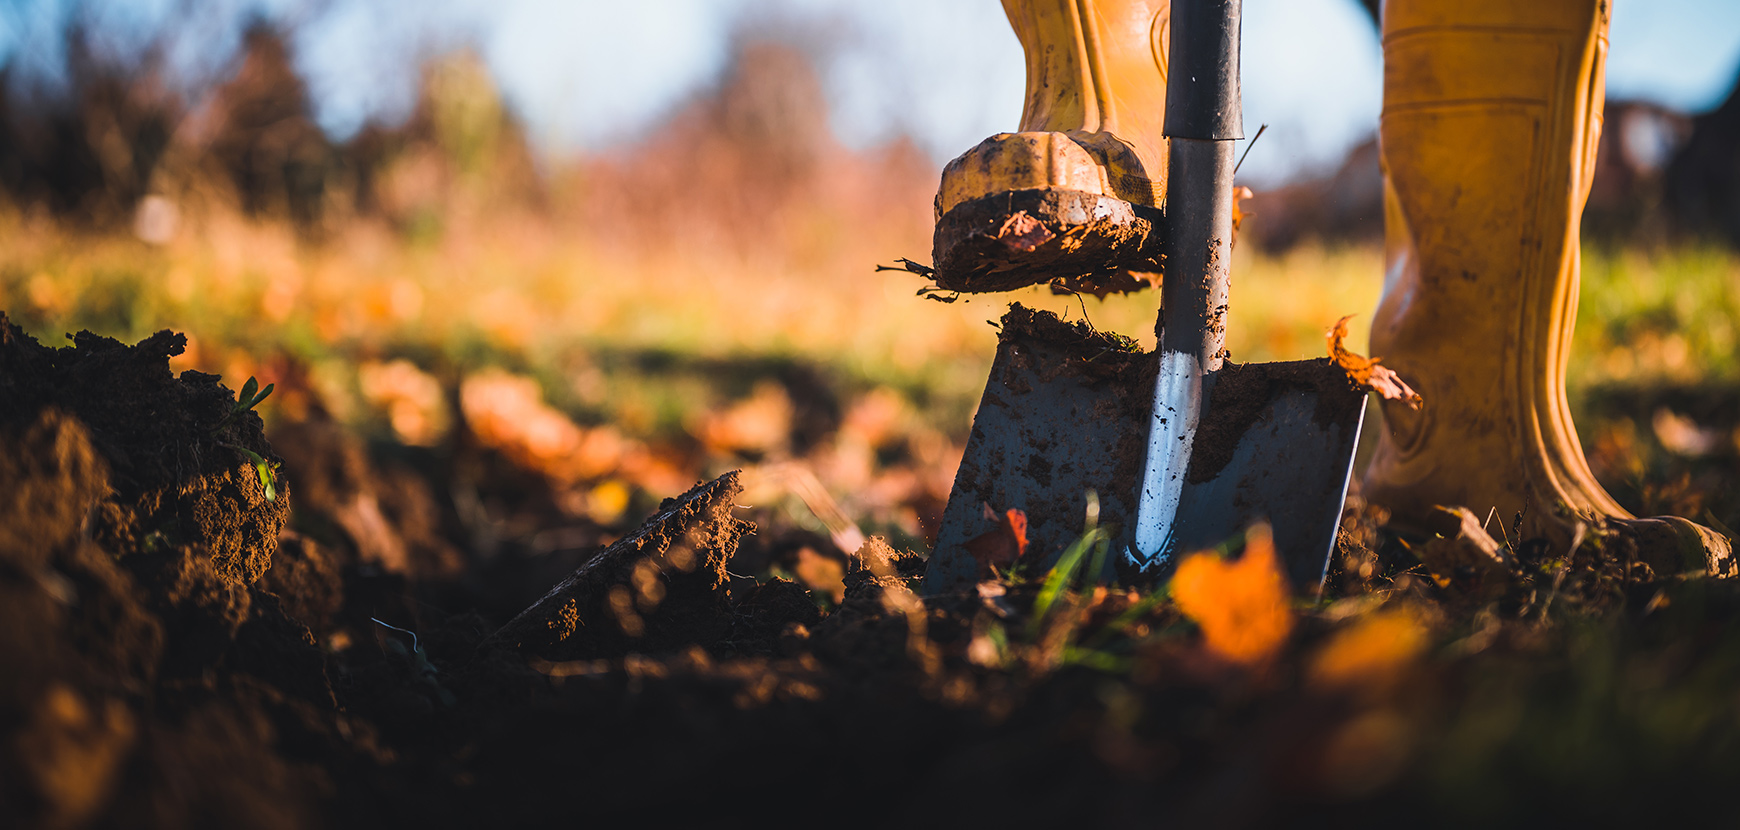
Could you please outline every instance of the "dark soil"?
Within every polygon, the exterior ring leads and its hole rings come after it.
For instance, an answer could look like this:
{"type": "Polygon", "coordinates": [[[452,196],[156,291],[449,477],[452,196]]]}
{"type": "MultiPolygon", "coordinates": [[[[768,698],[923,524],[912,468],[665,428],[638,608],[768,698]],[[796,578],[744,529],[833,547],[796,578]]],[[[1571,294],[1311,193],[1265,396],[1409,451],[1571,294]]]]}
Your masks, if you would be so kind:
{"type": "MultiPolygon", "coordinates": [[[[1131,338],[1095,329],[1085,321],[1065,321],[1052,312],[1032,309],[1014,302],[999,323],[1004,339],[1020,338],[1050,343],[1063,347],[1073,355],[1068,364],[1068,371],[1098,380],[1110,380],[1129,387],[1134,395],[1140,395],[1141,370],[1136,359],[1142,354],[1139,344],[1131,338]]],[[[1149,369],[1147,375],[1150,380],[1155,370],[1149,369]]]]}
{"type": "MultiPolygon", "coordinates": [[[[1131,592],[1007,579],[921,600],[923,559],[874,540],[848,562],[839,603],[790,581],[742,576],[753,527],[736,516],[737,482],[729,474],[667,501],[633,533],[537,558],[517,556],[454,518],[467,498],[538,503],[533,485],[456,447],[427,458],[384,455],[319,419],[274,429],[283,464],[270,500],[240,447],[278,462],[252,412],[229,418],[235,396],[213,376],[167,369],[180,337],[163,332],[131,347],[85,333],[53,350],[0,323],[0,820],[15,827],[443,827],[647,824],[885,826],[1417,824],[1623,822],[1712,808],[1733,816],[1725,788],[1740,771],[1740,717],[1729,703],[1740,676],[1740,597],[1725,580],[1654,579],[1589,546],[1568,563],[1524,545],[1516,587],[1492,603],[1434,582],[1356,497],[1350,502],[1325,604],[1302,609],[1288,645],[1267,665],[1246,668],[1218,659],[1172,605],[1131,592]],[[1366,620],[1407,608],[1431,633],[1430,651],[1344,688],[1323,683],[1324,652],[1366,620]]],[[[1125,340],[1075,330],[1105,347],[1106,371],[1136,371],[1125,340]]]]}
{"type": "Polygon", "coordinates": [[[1317,403],[1312,422],[1323,427],[1353,423],[1366,394],[1349,379],[1348,374],[1326,357],[1311,360],[1242,364],[1226,361],[1215,375],[1208,408],[1216,417],[1203,419],[1196,434],[1187,475],[1189,482],[1198,483],[1213,480],[1231,459],[1241,438],[1266,408],[1284,391],[1294,389],[1312,393],[1317,403]]]}

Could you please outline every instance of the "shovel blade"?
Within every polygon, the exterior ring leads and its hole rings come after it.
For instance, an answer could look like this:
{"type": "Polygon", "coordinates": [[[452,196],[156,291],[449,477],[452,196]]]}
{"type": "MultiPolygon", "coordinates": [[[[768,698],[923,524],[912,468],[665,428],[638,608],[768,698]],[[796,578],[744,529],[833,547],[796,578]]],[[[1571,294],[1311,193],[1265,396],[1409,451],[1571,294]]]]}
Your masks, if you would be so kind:
{"type": "MultiPolygon", "coordinates": [[[[1259,522],[1268,522],[1291,585],[1300,593],[1314,595],[1320,591],[1336,538],[1363,419],[1366,395],[1347,387],[1345,374],[1325,360],[1227,366],[1217,377],[1181,499],[1175,529],[1179,554],[1214,548],[1259,522]],[[1300,378],[1300,384],[1269,383],[1257,401],[1229,401],[1227,394],[1234,385],[1227,372],[1263,372],[1300,378]],[[1198,467],[1210,459],[1203,442],[1215,430],[1229,434],[1231,453],[1218,472],[1198,467]]],[[[1153,564],[1143,576],[1158,579],[1168,574],[1175,561],[1153,564]]]]}
{"type": "MultiPolygon", "coordinates": [[[[998,349],[928,565],[926,589],[935,594],[966,587],[985,575],[985,563],[973,553],[995,547],[973,543],[1000,530],[1000,517],[1011,508],[1025,512],[1027,545],[1022,564],[1029,574],[1044,572],[1085,530],[1088,491],[1099,494],[1099,524],[1113,531],[1112,550],[1122,551],[1132,543],[1138,490],[1145,458],[1157,358],[1078,324],[1015,305],[1004,318],[998,349]]],[[[1233,366],[1211,377],[1198,445],[1210,449],[1193,460],[1178,514],[1179,552],[1213,548],[1259,521],[1269,521],[1292,583],[1307,594],[1319,589],[1341,513],[1365,400],[1327,360],[1233,366]],[[1244,396],[1235,400],[1220,388],[1227,377],[1243,381],[1226,387],[1244,396]]],[[[1157,581],[1169,575],[1173,561],[1155,562],[1143,570],[1112,556],[1100,580],[1157,581]]]]}

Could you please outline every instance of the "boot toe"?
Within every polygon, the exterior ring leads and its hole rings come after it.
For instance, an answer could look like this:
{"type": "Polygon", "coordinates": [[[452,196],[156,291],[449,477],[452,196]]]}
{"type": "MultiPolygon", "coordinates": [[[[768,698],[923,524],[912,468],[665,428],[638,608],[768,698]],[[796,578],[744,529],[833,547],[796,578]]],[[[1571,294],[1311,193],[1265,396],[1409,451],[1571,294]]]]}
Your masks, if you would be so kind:
{"type": "Polygon", "coordinates": [[[1685,573],[1699,573],[1714,577],[1733,577],[1740,574],[1740,568],[1734,557],[1730,540],[1722,534],[1680,517],[1662,516],[1636,519],[1613,519],[1612,523],[1622,535],[1635,544],[1639,560],[1645,562],[1659,577],[1685,573]]]}

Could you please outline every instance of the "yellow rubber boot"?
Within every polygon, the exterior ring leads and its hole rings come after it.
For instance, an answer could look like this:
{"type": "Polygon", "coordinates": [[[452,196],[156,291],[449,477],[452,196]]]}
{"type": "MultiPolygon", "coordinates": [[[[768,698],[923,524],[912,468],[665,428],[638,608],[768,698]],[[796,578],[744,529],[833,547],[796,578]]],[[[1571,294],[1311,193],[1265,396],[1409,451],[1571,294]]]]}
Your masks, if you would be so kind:
{"type": "Polygon", "coordinates": [[[1492,507],[1507,526],[1524,510],[1523,538],[1545,537],[1561,549],[1577,536],[1577,523],[1620,529],[1658,573],[1699,569],[1732,574],[1727,539],[1680,518],[1634,520],[1597,483],[1588,468],[1566,403],[1564,381],[1578,295],[1579,219],[1589,188],[1601,123],[1609,3],[1604,0],[1387,0],[1382,20],[1385,72],[1381,143],[1386,185],[1386,286],[1371,332],[1371,349],[1419,391],[1427,403],[1419,412],[1386,401],[1387,427],[1365,480],[1368,498],[1391,509],[1395,521],[1424,527],[1435,505],[1464,505],[1484,517],[1492,507]]]}
{"type": "Polygon", "coordinates": [[[1019,132],[993,136],[946,166],[936,202],[938,222],[934,253],[939,285],[962,291],[999,291],[1060,279],[1091,289],[1129,290],[1146,285],[1122,276],[1126,268],[1157,270],[1158,239],[1149,234],[1163,198],[1167,148],[1162,132],[1165,107],[1168,0],[1003,0],[1005,11],[1026,53],[1027,93],[1019,132]]]}

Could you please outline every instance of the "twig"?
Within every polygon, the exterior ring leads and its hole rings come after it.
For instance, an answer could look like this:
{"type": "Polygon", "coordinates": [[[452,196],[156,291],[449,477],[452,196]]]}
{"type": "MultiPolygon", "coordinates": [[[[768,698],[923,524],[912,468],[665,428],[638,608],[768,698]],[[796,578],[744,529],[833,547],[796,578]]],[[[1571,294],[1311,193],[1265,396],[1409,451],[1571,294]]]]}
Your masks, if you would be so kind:
{"type": "Polygon", "coordinates": [[[891,266],[878,264],[875,268],[875,272],[890,271],[902,271],[916,274],[929,278],[934,277],[935,269],[907,258],[897,258],[898,266],[891,266]]]}
{"type": "Polygon", "coordinates": [[[1235,165],[1234,175],[1235,176],[1257,141],[1266,130],[1268,126],[1267,124],[1262,124],[1255,136],[1253,136],[1239,160],[1235,165]]]}

